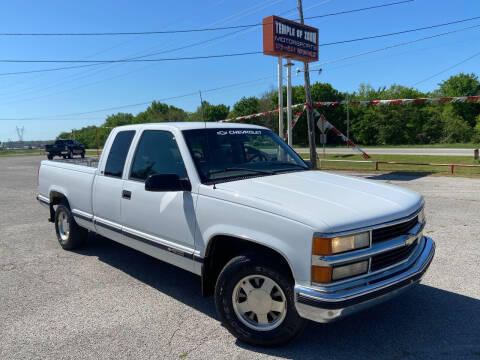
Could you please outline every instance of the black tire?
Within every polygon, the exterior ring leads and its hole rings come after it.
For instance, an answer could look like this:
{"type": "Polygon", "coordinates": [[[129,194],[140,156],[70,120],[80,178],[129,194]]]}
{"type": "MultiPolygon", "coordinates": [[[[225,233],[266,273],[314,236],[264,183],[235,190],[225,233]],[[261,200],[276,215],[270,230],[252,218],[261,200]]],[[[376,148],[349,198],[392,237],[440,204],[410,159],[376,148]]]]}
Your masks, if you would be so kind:
{"type": "Polygon", "coordinates": [[[67,204],[62,202],[57,208],[55,214],[55,227],[57,238],[62,248],[66,250],[71,250],[76,249],[84,245],[87,239],[88,235],[88,230],[81,227],[76,223],[74,218],[67,204]],[[63,221],[63,215],[68,223],[69,230],[67,235],[61,223],[59,222],[63,221]]]}
{"type": "Polygon", "coordinates": [[[245,254],[231,259],[225,266],[218,277],[215,290],[215,300],[216,308],[222,322],[230,333],[242,341],[249,344],[269,347],[282,345],[288,343],[299,335],[305,326],[306,320],[300,317],[294,305],[294,282],[286,271],[274,263],[267,262],[265,258],[250,254],[245,254]],[[259,275],[270,279],[277,283],[285,295],[286,307],[286,314],[281,323],[276,327],[270,330],[263,331],[259,331],[246,326],[242,320],[238,317],[235,311],[232,298],[236,285],[246,277],[253,275],[259,275]]]}
{"type": "Polygon", "coordinates": [[[47,156],[48,160],[52,160],[53,159],[53,155],[49,154],[47,156]]]}
{"type": "Polygon", "coordinates": [[[85,152],[83,152],[82,151],[81,156],[82,159],[85,158],[85,152]]]}
{"type": "Polygon", "coordinates": [[[69,150],[69,152],[67,156],[70,160],[71,158],[72,160],[73,156],[72,150],[69,150]]]}

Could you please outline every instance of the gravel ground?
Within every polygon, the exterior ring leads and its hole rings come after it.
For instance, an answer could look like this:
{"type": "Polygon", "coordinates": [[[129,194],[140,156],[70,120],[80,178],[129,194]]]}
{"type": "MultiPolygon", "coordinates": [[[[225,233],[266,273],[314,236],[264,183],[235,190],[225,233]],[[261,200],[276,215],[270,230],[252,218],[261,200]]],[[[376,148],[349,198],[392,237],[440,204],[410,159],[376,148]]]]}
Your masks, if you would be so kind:
{"type": "Polygon", "coordinates": [[[479,179],[405,176],[399,174],[381,175],[357,175],[380,181],[386,181],[418,191],[426,197],[428,222],[425,232],[437,241],[436,256],[422,283],[396,299],[338,322],[329,324],[310,323],[299,339],[290,345],[275,349],[255,348],[238,342],[221,325],[217,319],[212,298],[203,298],[200,293],[200,281],[196,276],[106,239],[91,236],[85,249],[74,252],[63,251],[56,241],[53,225],[47,222],[47,211],[35,201],[37,170],[41,157],[7,157],[0,160],[0,359],[44,358],[112,358],[121,359],[142,358],[195,359],[225,358],[252,359],[276,358],[307,359],[480,359],[480,221],[480,183],[479,179]]]}

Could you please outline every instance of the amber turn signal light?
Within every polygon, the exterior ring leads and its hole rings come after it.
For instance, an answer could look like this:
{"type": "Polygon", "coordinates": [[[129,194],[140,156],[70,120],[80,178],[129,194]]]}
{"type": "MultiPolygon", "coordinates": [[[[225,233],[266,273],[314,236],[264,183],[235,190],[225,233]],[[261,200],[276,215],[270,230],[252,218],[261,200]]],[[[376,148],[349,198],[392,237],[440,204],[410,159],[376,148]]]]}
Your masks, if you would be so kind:
{"type": "Polygon", "coordinates": [[[315,237],[313,239],[312,254],[317,255],[331,255],[332,253],[332,246],[331,238],[327,238],[315,237]]]}
{"type": "Polygon", "coordinates": [[[326,266],[312,266],[311,280],[312,282],[321,283],[326,283],[331,282],[332,278],[332,267],[326,266]]]}

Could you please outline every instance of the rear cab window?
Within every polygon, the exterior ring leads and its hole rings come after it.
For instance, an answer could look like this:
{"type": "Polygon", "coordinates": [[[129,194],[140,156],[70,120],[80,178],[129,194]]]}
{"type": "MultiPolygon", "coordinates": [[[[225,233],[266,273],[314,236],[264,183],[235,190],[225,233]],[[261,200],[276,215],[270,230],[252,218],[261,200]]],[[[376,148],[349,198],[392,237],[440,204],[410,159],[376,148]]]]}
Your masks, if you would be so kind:
{"type": "Polygon", "coordinates": [[[121,178],[123,171],[127,155],[133,138],[135,134],[135,130],[129,130],[127,131],[121,131],[117,133],[110,149],[105,167],[104,174],[106,176],[121,178]]]}

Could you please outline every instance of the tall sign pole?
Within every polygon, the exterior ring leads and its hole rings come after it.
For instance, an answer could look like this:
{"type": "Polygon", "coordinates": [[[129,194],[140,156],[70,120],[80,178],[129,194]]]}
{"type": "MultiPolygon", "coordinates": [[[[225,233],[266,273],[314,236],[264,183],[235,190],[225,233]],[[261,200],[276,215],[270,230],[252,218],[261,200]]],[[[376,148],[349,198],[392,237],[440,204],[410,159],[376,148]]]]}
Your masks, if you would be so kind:
{"type": "Polygon", "coordinates": [[[279,135],[282,139],[284,137],[283,120],[283,66],[283,58],[279,56],[278,59],[278,95],[279,117],[279,135]]]}
{"type": "Polygon", "coordinates": [[[291,77],[291,68],[294,64],[289,60],[291,59],[287,59],[287,62],[285,66],[287,67],[287,129],[288,145],[291,146],[293,145],[292,132],[292,98],[291,77]]]}
{"type": "MultiPolygon", "coordinates": [[[[291,88],[291,72],[292,60],[300,61],[304,63],[305,69],[305,78],[307,95],[306,99],[310,107],[311,101],[309,82],[308,63],[318,61],[318,29],[307,25],[303,24],[303,12],[301,6],[301,1],[299,1],[299,11],[301,15],[302,23],[300,23],[272,15],[263,19],[263,53],[266,55],[285,58],[287,59],[287,96],[287,113],[288,119],[287,123],[288,143],[292,145],[292,124],[291,103],[292,99],[291,88]]],[[[312,164],[316,169],[316,154],[314,136],[313,116],[311,111],[307,111],[308,117],[309,140],[312,164]]],[[[280,59],[278,65],[281,69],[280,59]]],[[[281,137],[284,134],[280,133],[281,137]]]]}
{"type": "MultiPolygon", "coordinates": [[[[304,62],[304,78],[305,84],[306,102],[311,106],[307,106],[306,112],[307,112],[308,137],[309,141],[310,159],[313,169],[317,169],[317,159],[315,137],[315,127],[314,120],[311,107],[312,102],[310,89],[310,85],[309,66],[308,62],[304,62]]],[[[302,4],[302,0],[297,0],[298,8],[300,23],[304,25],[303,9],[302,4]]]]}

